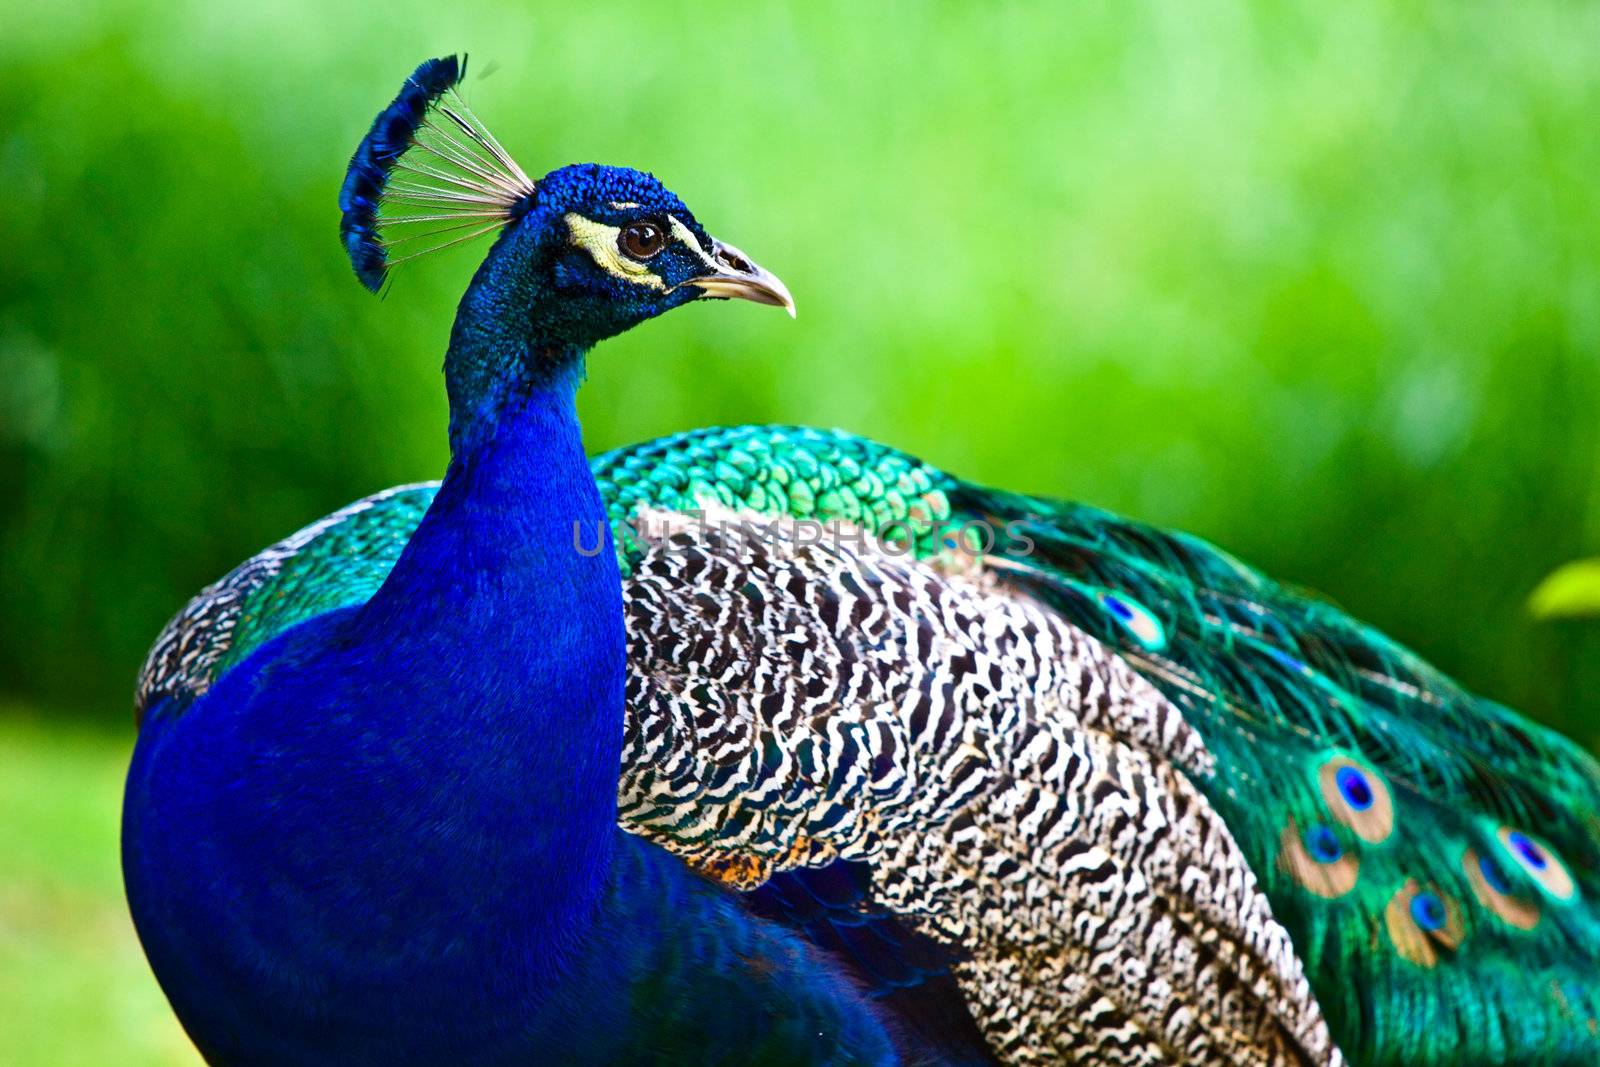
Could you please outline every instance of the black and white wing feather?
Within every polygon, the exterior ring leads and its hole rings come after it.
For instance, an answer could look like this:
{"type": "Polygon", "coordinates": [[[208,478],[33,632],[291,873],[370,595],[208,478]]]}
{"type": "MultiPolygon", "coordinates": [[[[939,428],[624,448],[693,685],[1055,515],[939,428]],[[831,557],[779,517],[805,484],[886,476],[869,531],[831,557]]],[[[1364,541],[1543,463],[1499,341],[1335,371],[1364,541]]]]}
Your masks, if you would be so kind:
{"type": "Polygon", "coordinates": [[[854,860],[870,869],[871,901],[948,949],[968,1006],[993,1048],[1010,1063],[1339,1063],[1295,953],[1228,830],[1187,777],[1212,773],[1209,752],[1169,702],[1108,649],[1047,610],[971,572],[948,572],[897,557],[863,536],[813,538],[766,521],[747,528],[664,515],[669,533],[647,550],[625,583],[632,666],[620,802],[622,822],[732,885],[751,888],[784,871],[854,860]]]}

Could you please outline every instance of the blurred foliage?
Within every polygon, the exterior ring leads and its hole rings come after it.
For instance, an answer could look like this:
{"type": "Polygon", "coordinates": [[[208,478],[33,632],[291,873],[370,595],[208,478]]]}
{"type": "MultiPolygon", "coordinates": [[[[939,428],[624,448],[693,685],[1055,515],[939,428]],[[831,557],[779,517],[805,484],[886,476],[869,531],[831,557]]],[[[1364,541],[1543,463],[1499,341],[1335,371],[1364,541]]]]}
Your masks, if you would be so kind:
{"type": "Polygon", "coordinates": [[[531,172],[586,158],[653,168],[719,233],[780,272],[800,300],[798,323],[753,307],[692,307],[605,346],[580,401],[593,449],[706,423],[777,420],[841,426],[891,442],[971,478],[1091,502],[1207,536],[1284,579],[1321,589],[1477,688],[1595,743],[1600,732],[1600,638],[1595,627],[1533,626],[1523,600],[1542,575],[1600,544],[1600,64],[1600,7],[1562,3],[1291,2],[900,4],[445,4],[90,0],[63,6],[0,0],[0,163],[6,175],[0,238],[0,691],[126,723],[133,672],[159,626],[190,594],[263,545],[363,493],[439,474],[445,457],[440,362],[453,308],[482,246],[407,268],[381,303],[353,283],[334,236],[341,167],[374,114],[420,58],[462,48],[497,74],[469,86],[474,106],[531,172]]]}
{"type": "Polygon", "coordinates": [[[1546,619],[1562,619],[1600,617],[1600,558],[1572,562],[1559,568],[1542,581],[1530,596],[1529,607],[1535,617],[1546,619]]]}
{"type": "Polygon", "coordinates": [[[0,887],[0,1034],[5,1035],[0,1061],[13,1067],[198,1067],[200,1060],[177,1023],[143,957],[123,899],[117,841],[127,743],[109,731],[47,721],[0,704],[0,887]]]}

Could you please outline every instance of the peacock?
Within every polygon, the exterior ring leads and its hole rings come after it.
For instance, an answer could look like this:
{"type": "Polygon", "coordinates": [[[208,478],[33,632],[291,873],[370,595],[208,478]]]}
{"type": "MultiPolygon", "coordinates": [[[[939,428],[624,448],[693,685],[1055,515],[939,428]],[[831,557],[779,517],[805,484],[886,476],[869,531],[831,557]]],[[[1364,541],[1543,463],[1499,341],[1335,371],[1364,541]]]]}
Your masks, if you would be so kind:
{"type": "Polygon", "coordinates": [[[1600,766],[1575,744],[1463,689],[1406,649],[1317,596],[1278,584],[1209,543],[1088,507],[976,486],[885,445],[840,431],[760,425],[694,430],[587,458],[573,402],[589,348],[691,300],[738,298],[795,310],[781,281],[702,225],[654,176],[626,168],[570,165],[532,181],[461,99],[464,57],[418,66],[360,144],[341,190],[342,238],[360,282],[378,292],[397,265],[438,247],[497,233],[459,308],[445,361],[451,459],[443,479],[363,498],[271,546],[195,596],[156,639],[137,684],[139,731],[124,798],[123,861],[129,905],[150,964],[194,1043],[212,1064],[866,1063],[1591,1064],[1600,1061],[1600,766]]]}

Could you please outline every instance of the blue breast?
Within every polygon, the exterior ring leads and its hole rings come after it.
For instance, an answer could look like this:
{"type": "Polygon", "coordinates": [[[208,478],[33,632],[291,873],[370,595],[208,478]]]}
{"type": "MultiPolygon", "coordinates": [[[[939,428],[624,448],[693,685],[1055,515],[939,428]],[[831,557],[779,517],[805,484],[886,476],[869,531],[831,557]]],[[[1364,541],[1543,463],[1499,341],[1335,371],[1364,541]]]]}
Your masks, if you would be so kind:
{"type": "Polygon", "coordinates": [[[179,715],[171,702],[154,707],[142,726],[125,799],[124,862],[130,904],[150,961],[187,1030],[214,1064],[524,1064],[536,1062],[747,1062],[752,1049],[770,1063],[897,1062],[885,1017],[836,960],[654,847],[615,829],[624,672],[621,588],[613,552],[573,552],[569,523],[603,514],[569,410],[532,410],[522,431],[502,427],[483,453],[453,469],[388,580],[366,605],[318,616],[264,644],[179,715]]]}

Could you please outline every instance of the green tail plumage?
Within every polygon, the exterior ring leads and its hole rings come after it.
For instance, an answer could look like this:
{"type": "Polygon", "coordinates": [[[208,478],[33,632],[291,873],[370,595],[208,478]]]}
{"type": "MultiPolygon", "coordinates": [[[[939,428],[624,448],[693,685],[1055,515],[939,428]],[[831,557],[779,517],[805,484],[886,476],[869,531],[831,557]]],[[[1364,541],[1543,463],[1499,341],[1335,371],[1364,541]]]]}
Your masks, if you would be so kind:
{"type": "MultiPolygon", "coordinates": [[[[972,522],[1007,535],[981,562],[996,581],[1031,595],[1119,652],[1178,706],[1215,756],[1216,775],[1197,784],[1242,846],[1281,923],[1289,929],[1338,1044],[1357,1063],[1600,1063],[1600,766],[1572,743],[1462,689],[1408,651],[1325,601],[1278,585],[1201,540],[1144,526],[1091,508],[972,487],[900,453],[850,435],[781,427],[741,427],[668,437],[601,456],[593,464],[627,566],[638,548],[630,524],[641,508],[679,510],[704,507],[852,524],[941,567],[969,545],[972,522]]],[[[263,640],[317,613],[365,600],[381,582],[432,496],[433,485],[397,489],[351,506],[263,553],[202,594],[162,636],[141,676],[140,705],[191,698],[263,640]]]]}
{"type": "Polygon", "coordinates": [[[1201,787],[1229,824],[1295,941],[1337,1040],[1354,1061],[1365,1063],[1595,1062],[1600,1053],[1600,935],[1593,904],[1600,887],[1600,768],[1574,744],[1462,689],[1411,653],[1323,600],[1285,589],[1197,538],[1160,531],[1088,508],[963,487],[952,495],[955,511],[1020,518],[1039,550],[1012,574],[1083,628],[1113,644],[1184,711],[1216,756],[1219,774],[1201,787]],[[1101,603],[1103,590],[1149,612],[1160,633],[1148,641],[1101,603]],[[1357,809],[1340,784],[1368,803],[1357,809]]]}

